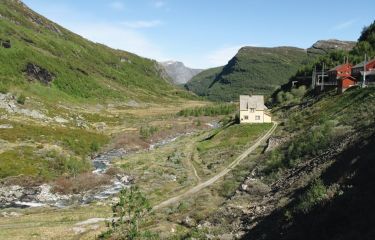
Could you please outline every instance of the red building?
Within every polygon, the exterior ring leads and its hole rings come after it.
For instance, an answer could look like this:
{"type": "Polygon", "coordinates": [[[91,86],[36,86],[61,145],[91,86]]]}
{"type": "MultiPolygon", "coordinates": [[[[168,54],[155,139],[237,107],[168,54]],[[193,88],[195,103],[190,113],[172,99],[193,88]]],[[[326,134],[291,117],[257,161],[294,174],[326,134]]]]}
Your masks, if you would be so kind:
{"type": "MultiPolygon", "coordinates": [[[[356,78],[358,81],[362,81],[364,69],[364,62],[362,62],[356,65],[352,68],[352,76],[356,78]]],[[[375,59],[374,59],[367,61],[366,66],[366,73],[368,72],[370,73],[375,71],[375,59]]]]}
{"type": "Polygon", "coordinates": [[[344,77],[348,77],[351,76],[352,68],[353,67],[352,64],[346,63],[341,65],[335,67],[335,68],[330,69],[328,72],[329,81],[333,82],[338,80],[339,79],[344,77]]]}
{"type": "Polygon", "coordinates": [[[354,77],[350,76],[345,76],[338,79],[338,91],[339,93],[343,93],[345,91],[349,88],[354,86],[357,85],[357,81],[354,77]]]}

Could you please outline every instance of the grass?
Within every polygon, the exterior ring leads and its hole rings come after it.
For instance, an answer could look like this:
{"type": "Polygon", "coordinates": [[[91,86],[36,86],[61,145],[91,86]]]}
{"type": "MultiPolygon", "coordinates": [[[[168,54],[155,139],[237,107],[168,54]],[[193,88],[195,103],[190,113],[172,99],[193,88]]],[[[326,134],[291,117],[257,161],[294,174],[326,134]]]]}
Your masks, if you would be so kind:
{"type": "Polygon", "coordinates": [[[86,160],[88,155],[99,150],[99,148],[108,142],[109,138],[104,135],[82,129],[62,127],[52,127],[48,128],[40,125],[31,125],[2,120],[1,122],[11,124],[13,128],[0,130],[0,139],[5,141],[11,146],[15,145],[9,149],[6,148],[0,155],[0,167],[1,171],[0,178],[4,178],[12,176],[31,176],[41,178],[45,180],[53,179],[65,174],[69,176],[73,176],[91,169],[91,164],[86,160]]]}
{"type": "Polygon", "coordinates": [[[137,56],[128,52],[111,49],[103,45],[91,42],[53,23],[41,16],[22,6],[15,1],[6,1],[0,2],[0,13],[3,17],[0,21],[0,37],[10,39],[13,48],[7,49],[0,48],[0,85],[3,92],[13,88],[38,97],[42,99],[52,101],[105,102],[105,100],[114,100],[125,101],[131,99],[148,102],[162,102],[180,99],[195,99],[193,95],[173,86],[161,77],[160,71],[155,61],[137,56]],[[56,76],[51,85],[47,86],[29,78],[24,72],[29,62],[45,69],[56,76]],[[33,23],[32,19],[39,19],[39,24],[33,23]],[[121,59],[128,60],[122,63],[121,59]]]}
{"type": "Polygon", "coordinates": [[[0,154],[0,178],[4,178],[14,176],[30,176],[45,180],[50,180],[62,175],[75,176],[90,169],[90,163],[85,158],[81,158],[70,156],[53,151],[45,152],[38,152],[38,149],[31,147],[17,147],[17,148],[4,152],[0,154]]]}
{"type": "Polygon", "coordinates": [[[76,239],[78,235],[82,239],[94,239],[105,227],[104,222],[96,224],[97,228],[87,232],[87,233],[76,235],[72,229],[75,223],[96,217],[105,217],[110,216],[110,206],[107,207],[91,205],[92,206],[75,207],[64,209],[54,209],[50,208],[38,209],[40,208],[23,210],[17,209],[0,210],[0,212],[5,212],[14,211],[22,215],[18,217],[0,218],[0,239],[14,239],[18,240],[29,239],[76,239]]]}

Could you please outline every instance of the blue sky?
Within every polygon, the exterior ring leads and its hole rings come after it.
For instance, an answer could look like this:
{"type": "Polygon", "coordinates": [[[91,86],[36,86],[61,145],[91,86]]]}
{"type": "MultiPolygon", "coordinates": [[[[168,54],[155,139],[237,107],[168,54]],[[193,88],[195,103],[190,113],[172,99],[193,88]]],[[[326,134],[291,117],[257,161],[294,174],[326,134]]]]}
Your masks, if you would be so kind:
{"type": "Polygon", "coordinates": [[[172,60],[182,61],[188,66],[198,68],[207,68],[226,64],[242,46],[259,46],[263,47],[286,46],[294,46],[304,48],[310,47],[316,40],[327,39],[356,40],[364,26],[368,25],[375,20],[375,0],[340,1],[336,0],[316,0],[312,1],[298,0],[170,0],[58,0],[51,1],[41,0],[23,0],[29,7],[65,27],[93,41],[103,43],[111,47],[126,50],[143,56],[161,61],[172,60]]]}

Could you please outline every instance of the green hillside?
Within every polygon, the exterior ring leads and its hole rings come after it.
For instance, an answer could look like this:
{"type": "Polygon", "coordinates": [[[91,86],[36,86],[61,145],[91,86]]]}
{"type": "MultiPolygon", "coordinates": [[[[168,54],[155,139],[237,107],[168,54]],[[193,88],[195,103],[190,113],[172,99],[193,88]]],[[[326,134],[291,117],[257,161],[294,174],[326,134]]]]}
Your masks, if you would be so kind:
{"type": "Polygon", "coordinates": [[[177,90],[166,81],[162,76],[160,68],[155,61],[139,57],[133,54],[124,51],[116,50],[89,41],[63,28],[34,12],[18,0],[2,0],[0,4],[0,47],[0,72],[0,89],[4,92],[17,89],[25,92],[29,95],[35,95],[43,98],[54,99],[60,99],[81,100],[85,99],[96,100],[116,99],[120,100],[129,99],[134,99],[142,101],[162,101],[161,97],[174,98],[180,93],[184,94],[181,90],[177,90]],[[9,43],[10,48],[5,47],[9,43]]]}
{"type": "Polygon", "coordinates": [[[207,69],[191,79],[185,86],[188,90],[193,92],[200,96],[208,96],[209,89],[211,85],[215,80],[223,69],[223,67],[219,67],[215,68],[207,69]]]}
{"type": "Polygon", "coordinates": [[[237,54],[227,65],[221,68],[210,69],[199,74],[186,84],[186,88],[202,96],[206,96],[212,100],[229,101],[237,99],[239,94],[270,94],[282,84],[286,83],[293,74],[304,64],[310,61],[306,52],[302,49],[290,47],[265,48],[253,47],[243,47],[237,54]]]}

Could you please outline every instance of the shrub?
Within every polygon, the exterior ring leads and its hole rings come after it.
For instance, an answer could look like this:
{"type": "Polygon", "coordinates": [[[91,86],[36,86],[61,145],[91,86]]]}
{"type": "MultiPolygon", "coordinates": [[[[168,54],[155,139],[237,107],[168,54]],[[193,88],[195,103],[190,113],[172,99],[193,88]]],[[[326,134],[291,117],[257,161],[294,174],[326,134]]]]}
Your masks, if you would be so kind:
{"type": "Polygon", "coordinates": [[[125,188],[121,190],[119,197],[119,202],[112,206],[113,218],[112,222],[108,224],[108,231],[102,234],[101,238],[109,237],[111,236],[115,239],[136,239],[144,237],[149,235],[149,233],[142,233],[139,228],[140,224],[144,221],[145,216],[151,211],[151,206],[148,200],[139,189],[137,186],[132,186],[128,189],[125,188]]]}
{"type": "Polygon", "coordinates": [[[61,177],[59,178],[55,181],[53,191],[56,192],[64,194],[72,194],[72,193],[76,194],[87,191],[93,189],[94,189],[100,186],[107,185],[111,183],[111,178],[108,174],[102,175],[98,175],[91,173],[84,173],[74,177],[61,177]]]}
{"type": "Polygon", "coordinates": [[[153,126],[146,127],[142,126],[140,129],[139,133],[141,137],[141,138],[146,139],[147,139],[154,135],[158,130],[158,128],[153,126]]]}
{"type": "Polygon", "coordinates": [[[321,202],[326,198],[327,189],[321,179],[317,179],[313,181],[313,182],[306,192],[300,197],[299,202],[297,205],[296,210],[301,212],[306,213],[310,212],[312,208],[321,202]]]}
{"type": "Polygon", "coordinates": [[[216,104],[218,105],[200,107],[190,108],[182,110],[178,113],[178,116],[185,116],[183,117],[194,116],[196,117],[201,116],[215,116],[226,115],[234,113],[236,110],[236,105],[234,104],[216,104]]]}
{"type": "Polygon", "coordinates": [[[299,98],[303,97],[306,93],[306,87],[302,85],[303,86],[301,86],[298,88],[293,88],[291,91],[292,95],[297,98],[299,98]]]}
{"type": "Polygon", "coordinates": [[[90,146],[90,150],[94,152],[97,152],[100,148],[100,144],[98,142],[94,141],[93,141],[90,146]]]}
{"type": "Polygon", "coordinates": [[[26,97],[22,94],[18,96],[16,100],[18,104],[24,105],[26,100],[26,97]]]}

